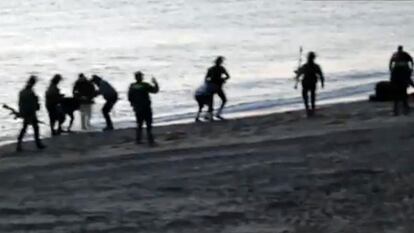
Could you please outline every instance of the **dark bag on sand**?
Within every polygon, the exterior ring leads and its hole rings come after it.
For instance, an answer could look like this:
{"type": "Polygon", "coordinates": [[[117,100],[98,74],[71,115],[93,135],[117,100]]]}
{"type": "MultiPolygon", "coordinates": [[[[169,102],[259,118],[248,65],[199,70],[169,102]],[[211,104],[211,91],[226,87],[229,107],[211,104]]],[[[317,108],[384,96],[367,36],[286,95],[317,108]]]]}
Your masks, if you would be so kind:
{"type": "Polygon", "coordinates": [[[381,81],[376,84],[375,91],[375,95],[371,95],[370,97],[370,101],[392,101],[394,98],[394,94],[395,92],[393,87],[390,81],[381,81]]]}

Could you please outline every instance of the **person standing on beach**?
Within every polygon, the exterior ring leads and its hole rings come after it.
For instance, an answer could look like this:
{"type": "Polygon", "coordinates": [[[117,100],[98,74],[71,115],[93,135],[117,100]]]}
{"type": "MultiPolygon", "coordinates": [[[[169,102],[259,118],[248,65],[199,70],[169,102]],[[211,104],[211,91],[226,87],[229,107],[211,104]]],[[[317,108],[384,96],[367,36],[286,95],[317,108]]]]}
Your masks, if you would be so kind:
{"type": "Polygon", "coordinates": [[[220,56],[218,57],[217,57],[215,61],[215,65],[209,68],[206,75],[205,80],[210,83],[214,84],[215,88],[215,93],[220,97],[222,102],[220,107],[216,114],[216,117],[220,119],[224,119],[221,115],[222,112],[227,101],[227,99],[224,91],[223,88],[224,83],[229,79],[230,79],[230,76],[225,68],[223,67],[224,57],[220,56]]]}
{"type": "Polygon", "coordinates": [[[35,93],[33,89],[37,81],[37,76],[30,76],[29,80],[28,80],[26,85],[23,90],[19,94],[19,115],[23,120],[23,125],[18,138],[17,146],[16,151],[20,152],[23,150],[22,146],[22,142],[26,132],[28,126],[31,125],[34,131],[34,137],[36,145],[38,149],[43,149],[46,147],[42,143],[40,138],[39,127],[39,123],[36,112],[40,109],[39,98],[35,93]]]}
{"type": "Polygon", "coordinates": [[[73,91],[73,95],[75,99],[79,101],[80,105],[81,126],[83,130],[87,130],[91,125],[90,123],[92,111],[92,106],[94,103],[93,99],[96,97],[97,93],[96,89],[92,82],[87,79],[83,73],[80,73],[77,80],[74,85],[73,91]]]}
{"type": "Polygon", "coordinates": [[[393,92],[394,101],[393,108],[393,112],[395,116],[399,115],[399,103],[402,102],[404,109],[404,114],[409,114],[410,110],[408,99],[407,89],[410,85],[414,87],[414,84],[411,78],[413,67],[413,59],[410,54],[404,51],[403,46],[399,45],[397,51],[392,56],[389,63],[389,67],[391,75],[391,84],[394,91],[393,92]]]}
{"type": "Polygon", "coordinates": [[[110,114],[111,111],[118,100],[118,94],[116,90],[106,81],[104,80],[100,77],[96,75],[92,75],[92,81],[98,88],[98,94],[101,94],[105,100],[106,101],[102,109],[102,112],[106,122],[106,127],[102,130],[107,131],[111,131],[114,129],[110,114]]]}
{"type": "Polygon", "coordinates": [[[300,77],[303,76],[302,81],[302,95],[306,111],[308,117],[314,115],[315,111],[316,93],[316,89],[318,80],[320,80],[322,89],[324,86],[324,76],[321,69],[319,65],[315,63],[316,54],[313,52],[309,52],[307,59],[307,63],[300,67],[296,72],[296,80],[299,80],[300,77]],[[311,100],[311,106],[309,106],[309,93],[311,100]]]}
{"type": "Polygon", "coordinates": [[[52,79],[48,88],[45,95],[46,103],[46,109],[47,109],[50,121],[50,127],[52,136],[58,135],[62,133],[62,125],[64,121],[65,117],[61,104],[62,99],[65,95],[62,95],[58,86],[62,79],[62,77],[60,74],[56,74],[52,79]],[[58,127],[56,131],[55,127],[55,124],[58,123],[58,127]]]}
{"type": "Polygon", "coordinates": [[[128,95],[128,99],[135,113],[137,126],[136,133],[136,143],[139,144],[141,143],[141,137],[143,124],[145,121],[148,141],[149,145],[154,145],[155,141],[152,132],[152,125],[153,117],[151,103],[150,93],[154,94],[159,92],[159,86],[155,78],[152,78],[152,84],[146,83],[148,82],[143,82],[144,74],[140,71],[135,72],[135,78],[136,82],[131,84],[129,88],[128,95]]]}

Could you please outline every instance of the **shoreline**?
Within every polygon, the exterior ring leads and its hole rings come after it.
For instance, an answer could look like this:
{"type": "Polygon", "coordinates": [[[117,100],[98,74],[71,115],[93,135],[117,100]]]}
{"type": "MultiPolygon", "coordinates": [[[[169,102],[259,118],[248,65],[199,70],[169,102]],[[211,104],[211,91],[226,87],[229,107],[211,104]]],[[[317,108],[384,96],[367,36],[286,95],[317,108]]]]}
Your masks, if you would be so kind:
{"type": "MultiPolygon", "coordinates": [[[[302,103],[293,106],[285,107],[278,107],[261,109],[257,110],[255,109],[243,112],[225,113],[226,119],[225,121],[216,120],[213,122],[203,122],[199,124],[217,123],[238,120],[250,120],[253,118],[269,117],[275,115],[283,115],[293,113],[304,112],[302,103]]],[[[53,137],[49,135],[41,137],[46,142],[54,139],[80,136],[100,134],[117,133],[134,130],[134,121],[129,121],[127,122],[118,122],[118,124],[122,126],[111,132],[103,132],[100,127],[93,130],[87,131],[74,131],[70,133],[65,133],[59,136],[53,137]]],[[[154,125],[154,129],[161,132],[168,131],[168,127],[175,128],[182,126],[187,127],[196,123],[191,118],[187,118],[180,120],[173,120],[165,122],[158,122],[154,125]]],[[[359,102],[364,102],[363,100],[350,97],[351,98],[343,98],[344,102],[334,100],[320,101],[318,108],[328,108],[336,105],[351,104],[359,102]]],[[[0,153],[3,147],[8,147],[15,144],[15,140],[11,140],[0,143],[0,153]]],[[[33,142],[32,135],[30,134],[25,136],[25,144],[31,143],[33,142]]],[[[145,138],[145,129],[143,135],[145,138]]],[[[46,126],[42,127],[46,129],[46,126]]],[[[16,132],[16,138],[18,133],[16,132]]],[[[190,113],[184,114],[189,115],[190,113]]]]}
{"type": "Polygon", "coordinates": [[[12,145],[0,148],[0,178],[2,182],[0,208],[0,232],[20,232],[29,229],[34,232],[192,232],[260,232],[295,233],[346,232],[392,232],[402,229],[411,230],[414,200],[412,196],[414,177],[412,146],[414,142],[414,116],[391,117],[391,103],[358,102],[321,106],[316,117],[307,120],[303,111],[295,111],[229,120],[220,122],[163,126],[153,128],[159,144],[158,148],[134,144],[134,128],[104,133],[86,133],[47,139],[48,149],[38,152],[30,142],[26,147],[28,152],[16,154],[12,145]]]}
{"type": "MultiPolygon", "coordinates": [[[[268,97],[263,99],[244,102],[236,102],[227,106],[223,114],[229,118],[237,118],[275,113],[279,113],[289,111],[299,110],[303,108],[303,103],[298,90],[296,95],[280,99],[273,97],[268,97]]],[[[330,88],[320,93],[318,97],[320,105],[350,102],[365,99],[372,89],[372,82],[355,92],[351,87],[345,87],[338,90],[330,90],[330,88]],[[337,92],[340,92],[339,97],[337,92]],[[333,98],[334,93],[336,97],[333,98]]],[[[196,104],[193,100],[193,108],[176,113],[170,114],[163,112],[158,112],[154,107],[155,115],[154,122],[156,126],[170,125],[174,124],[191,123],[196,112],[196,104]]],[[[20,129],[20,123],[9,118],[6,122],[10,122],[13,129],[6,127],[6,131],[0,137],[0,147],[5,144],[13,143],[20,129]]],[[[115,109],[113,115],[113,119],[117,128],[122,129],[134,127],[134,117],[130,108],[127,112],[123,112],[120,120],[116,116],[120,109],[115,109]]],[[[99,107],[95,105],[94,128],[90,131],[99,132],[101,127],[104,127],[104,121],[99,111],[99,107]]],[[[44,138],[50,137],[48,127],[46,126],[41,129],[44,138]]],[[[75,124],[75,128],[79,130],[80,126],[78,114],[76,114],[75,124]]],[[[48,121],[47,115],[43,110],[41,116],[43,121],[48,121]]],[[[66,120],[65,125],[69,123],[66,120]]],[[[30,136],[25,138],[31,139],[30,136]]],[[[4,114],[7,112],[0,112],[4,114]]]]}
{"type": "MultiPolygon", "coordinates": [[[[340,103],[323,103],[319,105],[317,116],[307,119],[304,110],[296,110],[277,112],[270,111],[271,113],[265,112],[248,114],[240,117],[230,118],[226,120],[222,121],[217,120],[213,122],[195,123],[189,120],[173,124],[159,125],[154,127],[154,132],[158,143],[158,147],[152,148],[145,146],[146,135],[144,129],[143,134],[144,146],[135,146],[133,142],[135,138],[135,128],[125,128],[117,129],[111,132],[94,131],[86,132],[81,131],[63,135],[56,137],[47,137],[43,138],[44,143],[51,146],[42,151],[37,151],[34,147],[31,138],[24,142],[24,146],[27,150],[20,154],[38,154],[59,153],[62,151],[72,150],[78,153],[84,153],[108,145],[116,145],[120,147],[127,145],[131,151],[135,147],[143,152],[154,152],[182,149],[189,145],[190,149],[194,147],[201,146],[205,148],[212,146],[224,146],[235,141],[237,145],[242,134],[249,136],[250,131],[263,127],[263,124],[269,124],[269,120],[275,120],[275,124],[269,127],[269,131],[275,131],[279,130],[286,131],[291,138],[306,136],[310,133],[316,132],[321,133],[327,133],[338,130],[348,130],[351,128],[331,127],[336,125],[340,125],[343,117],[340,113],[338,118],[338,114],[328,115],[340,109],[349,111],[353,108],[360,108],[371,105],[378,109],[379,105],[383,112],[383,108],[391,107],[391,103],[378,103],[360,100],[340,103]],[[316,128],[319,126],[312,127],[312,123],[321,123],[326,120],[327,127],[325,130],[316,128]],[[299,128],[305,127],[302,132],[298,131],[298,134],[293,134],[295,122],[301,124],[299,128]],[[193,143],[185,143],[185,139],[192,136],[187,133],[195,131],[197,135],[192,139],[193,143]],[[206,136],[206,143],[197,142],[197,140],[203,141],[203,136],[206,136]],[[211,131],[218,134],[216,138],[207,131],[211,131]],[[76,143],[87,144],[84,147],[76,145],[76,143]],[[180,141],[180,143],[170,145],[175,141],[180,141]],[[276,121],[282,121],[281,123],[286,125],[281,125],[276,121]],[[64,145],[61,149],[56,145],[64,145]],[[234,139],[232,139],[232,133],[234,133],[234,139]],[[226,136],[226,140],[221,139],[226,136]]],[[[14,152],[15,141],[7,144],[0,146],[0,153],[5,153],[6,157],[18,154],[14,152]]],[[[259,141],[271,139],[269,133],[265,133],[259,141]]],[[[360,111],[359,114],[369,118],[369,110],[366,113],[360,111]]],[[[282,137],[277,137],[270,140],[280,140],[285,139],[282,137]]],[[[392,121],[394,118],[385,114],[392,121]]],[[[257,140],[247,141],[245,142],[257,142],[257,140]]],[[[256,139],[256,134],[251,137],[256,139]]]]}
{"type": "MultiPolygon", "coordinates": [[[[231,120],[256,117],[267,116],[265,115],[282,114],[288,112],[302,111],[303,107],[303,103],[301,102],[292,104],[283,104],[271,107],[262,107],[258,109],[251,109],[238,112],[224,112],[226,119],[231,120]]],[[[162,127],[180,125],[185,125],[194,123],[192,115],[196,116],[196,112],[190,112],[182,114],[163,116],[154,118],[155,123],[154,128],[162,127]],[[177,119],[181,116],[185,117],[181,119],[177,119]]],[[[323,108],[338,104],[344,104],[362,101],[366,99],[364,94],[363,96],[349,96],[333,99],[323,99],[319,101],[319,107],[323,108]]],[[[65,133],[60,136],[70,136],[76,134],[105,133],[98,127],[104,127],[104,122],[95,125],[93,130],[85,131],[77,131],[75,130],[71,133],[65,133]]],[[[122,121],[118,122],[114,121],[114,124],[119,126],[114,131],[125,130],[130,130],[134,128],[135,120],[129,120],[127,121],[122,121]]],[[[11,145],[16,143],[14,138],[0,142],[0,153],[2,147],[11,145]]],[[[25,136],[25,142],[31,142],[33,137],[30,133],[25,136]]],[[[49,131],[46,131],[47,136],[41,136],[43,140],[48,140],[52,138],[49,131]]],[[[77,124],[78,114],[75,113],[75,125],[77,124]]],[[[47,129],[47,124],[42,127],[47,129]]],[[[19,131],[16,131],[16,138],[19,131]]],[[[66,127],[67,122],[64,127],[66,127]]]]}

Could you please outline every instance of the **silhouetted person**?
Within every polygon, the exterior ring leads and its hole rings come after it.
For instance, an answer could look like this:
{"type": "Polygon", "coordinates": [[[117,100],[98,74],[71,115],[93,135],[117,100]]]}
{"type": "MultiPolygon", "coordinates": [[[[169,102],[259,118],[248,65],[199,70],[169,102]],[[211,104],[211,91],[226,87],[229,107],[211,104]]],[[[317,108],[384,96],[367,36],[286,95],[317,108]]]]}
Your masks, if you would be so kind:
{"type": "Polygon", "coordinates": [[[317,83],[319,78],[321,83],[321,87],[324,88],[324,77],[321,69],[319,65],[315,63],[316,56],[314,52],[309,52],[307,60],[307,63],[300,67],[296,72],[297,75],[296,78],[298,81],[301,76],[303,76],[302,81],[302,95],[307,115],[308,116],[312,116],[315,111],[316,93],[317,83]],[[309,95],[310,93],[311,105],[309,107],[309,95]]]}
{"type": "Polygon", "coordinates": [[[63,100],[64,95],[62,95],[58,86],[62,79],[61,75],[60,74],[56,74],[52,79],[48,88],[46,92],[45,98],[46,100],[46,109],[47,109],[50,121],[50,125],[51,133],[52,135],[56,135],[61,134],[62,130],[62,125],[65,119],[65,117],[61,104],[62,98],[63,100]],[[58,127],[59,128],[55,129],[55,124],[58,123],[58,127]]]}
{"type": "Polygon", "coordinates": [[[111,121],[110,113],[112,109],[118,100],[118,94],[116,90],[106,81],[104,80],[100,77],[96,75],[92,75],[92,82],[95,83],[98,88],[98,94],[101,94],[106,101],[102,109],[102,112],[106,122],[106,126],[103,131],[110,131],[114,129],[113,126],[112,119],[111,121]]]}
{"type": "Polygon", "coordinates": [[[82,73],[80,74],[79,74],[78,78],[74,85],[73,91],[73,95],[80,103],[81,126],[83,130],[90,128],[90,123],[92,111],[92,106],[94,103],[93,99],[96,97],[97,93],[96,89],[92,82],[87,79],[83,73],[82,73]]]}
{"type": "Polygon", "coordinates": [[[156,94],[159,90],[159,86],[155,78],[152,78],[152,85],[148,83],[143,81],[144,76],[142,72],[138,71],[135,75],[136,82],[131,84],[128,93],[128,99],[135,113],[136,117],[137,128],[136,133],[136,140],[137,144],[141,144],[141,139],[143,123],[145,122],[146,126],[148,142],[150,145],[154,145],[154,138],[152,132],[152,125],[153,117],[151,104],[150,93],[156,94]]]}
{"type": "Polygon", "coordinates": [[[223,67],[224,57],[220,56],[218,57],[217,57],[215,61],[215,65],[209,68],[205,77],[206,81],[211,83],[215,85],[216,87],[216,93],[221,99],[222,103],[219,109],[216,114],[216,118],[223,119],[221,115],[223,109],[227,101],[226,95],[225,94],[223,88],[224,83],[229,79],[230,79],[230,76],[225,68],[223,67]]]}
{"type": "Polygon", "coordinates": [[[205,105],[208,109],[208,114],[205,118],[213,121],[213,96],[215,92],[215,88],[211,83],[207,82],[206,81],[203,85],[198,88],[197,89],[195,93],[195,100],[197,101],[198,105],[198,111],[196,116],[195,121],[198,122],[201,120],[199,118],[205,105]]]}
{"type": "Polygon", "coordinates": [[[19,113],[23,121],[23,126],[20,133],[18,137],[17,147],[16,150],[18,151],[22,151],[22,141],[26,132],[28,126],[31,125],[34,131],[34,137],[36,145],[38,149],[43,149],[46,147],[42,143],[40,139],[39,132],[38,119],[36,113],[40,108],[38,96],[34,93],[33,88],[37,81],[36,76],[31,76],[27,82],[25,87],[19,94],[19,113]]]}
{"type": "Polygon", "coordinates": [[[411,76],[413,68],[413,59],[408,53],[403,50],[403,46],[398,46],[398,50],[392,56],[389,63],[389,67],[391,74],[391,83],[394,91],[393,96],[394,94],[394,104],[393,111],[395,116],[399,115],[399,103],[402,102],[404,109],[404,114],[409,114],[410,110],[408,99],[407,89],[410,85],[414,86],[411,76]]]}

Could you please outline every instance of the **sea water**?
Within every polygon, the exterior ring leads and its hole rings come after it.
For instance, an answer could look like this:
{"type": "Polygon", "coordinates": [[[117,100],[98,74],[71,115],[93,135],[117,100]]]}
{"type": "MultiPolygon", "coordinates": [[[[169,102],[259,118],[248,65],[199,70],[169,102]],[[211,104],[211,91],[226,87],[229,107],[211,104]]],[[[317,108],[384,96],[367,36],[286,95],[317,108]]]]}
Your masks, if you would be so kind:
{"type": "MultiPolygon", "coordinates": [[[[202,83],[207,69],[218,54],[226,57],[225,65],[232,77],[225,85],[229,101],[225,114],[229,116],[255,113],[268,110],[274,111],[300,106],[300,92],[293,89],[293,71],[298,67],[299,47],[303,46],[305,52],[315,50],[326,77],[326,87],[319,96],[320,100],[334,102],[365,98],[372,92],[375,81],[388,79],[388,60],[398,44],[403,44],[408,52],[413,51],[414,25],[414,4],[410,1],[374,1],[248,0],[36,0],[0,1],[0,102],[16,106],[18,93],[23,87],[30,73],[38,75],[40,80],[35,89],[43,103],[45,90],[53,74],[58,73],[63,74],[62,91],[69,97],[78,73],[98,74],[113,84],[120,93],[121,98],[112,113],[117,127],[132,125],[133,115],[126,96],[129,84],[134,81],[133,72],[140,70],[144,72],[148,81],[153,76],[158,79],[161,87],[160,93],[153,96],[153,105],[156,121],[160,124],[193,117],[196,107],[193,97],[194,90],[202,83]]],[[[8,111],[0,110],[0,142],[15,138],[21,123],[8,116],[8,111]]],[[[103,123],[100,111],[103,100],[98,98],[94,110],[93,124],[98,127],[103,123]]],[[[48,121],[44,106],[40,114],[41,120],[48,121]]],[[[45,136],[48,130],[45,125],[41,130],[45,136]]]]}

